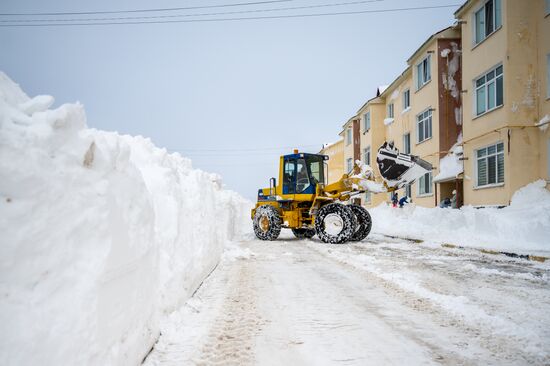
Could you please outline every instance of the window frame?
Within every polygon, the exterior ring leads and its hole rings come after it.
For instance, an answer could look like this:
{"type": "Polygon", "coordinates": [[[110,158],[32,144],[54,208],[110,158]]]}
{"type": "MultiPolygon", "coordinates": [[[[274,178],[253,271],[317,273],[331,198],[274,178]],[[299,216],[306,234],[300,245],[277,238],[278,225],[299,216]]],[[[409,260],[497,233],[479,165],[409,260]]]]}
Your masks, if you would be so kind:
{"type": "Polygon", "coordinates": [[[348,173],[350,173],[352,171],[353,167],[353,158],[348,158],[346,161],[347,174],[348,173]]]}
{"type": "Polygon", "coordinates": [[[415,122],[416,138],[417,136],[416,143],[419,144],[431,139],[433,136],[433,116],[432,109],[433,108],[429,107],[428,108],[416,115],[415,122]],[[428,120],[429,118],[430,125],[429,129],[430,135],[429,137],[426,137],[426,129],[425,124],[424,122],[428,120]],[[423,133],[424,138],[420,141],[419,126],[422,121],[423,125],[424,135],[423,133]],[[420,120],[420,117],[426,113],[429,112],[429,115],[426,117],[422,117],[422,120],[420,120]]]}
{"type": "Polygon", "coordinates": [[[488,113],[503,106],[504,106],[504,68],[502,63],[499,63],[476,77],[473,81],[473,91],[474,89],[473,98],[474,98],[473,105],[474,119],[488,113]],[[480,89],[484,89],[484,98],[485,110],[479,113],[478,112],[478,92],[480,89]],[[489,109],[490,100],[489,89],[489,85],[494,83],[495,87],[494,96],[494,106],[489,109]],[[501,84],[502,104],[497,104],[498,98],[498,81],[499,77],[501,80],[501,84]],[[487,80],[487,76],[492,73],[495,73],[493,78],[489,83],[487,80]],[[476,85],[480,79],[486,79],[481,86],[476,85]],[[501,68],[501,73],[497,75],[497,68],[501,68]]]}
{"type": "Polygon", "coordinates": [[[346,146],[352,145],[351,144],[353,140],[352,133],[352,129],[348,127],[346,130],[346,146]]]}
{"type": "MultiPolygon", "coordinates": [[[[546,95],[546,99],[550,99],[550,54],[549,52],[546,56],[547,62],[547,72],[546,83],[547,81],[546,87],[546,91],[547,91],[546,95]]],[[[550,2],[550,0],[547,1],[550,2]]]]}
{"type": "Polygon", "coordinates": [[[402,103],[403,103],[403,107],[402,111],[406,111],[410,109],[411,108],[410,97],[410,88],[408,88],[401,94],[403,94],[403,98],[402,103]]]}
{"type": "Polygon", "coordinates": [[[472,35],[473,35],[472,39],[474,47],[480,44],[488,38],[502,27],[502,0],[485,0],[472,14],[472,35]],[[491,2],[493,3],[492,8],[492,17],[493,29],[488,33],[486,33],[487,29],[486,22],[487,18],[485,13],[487,4],[491,2]],[[483,34],[482,38],[478,41],[477,14],[483,11],[483,34]],[[497,18],[497,3],[500,10],[499,17],[501,18],[497,18]]]}
{"type": "Polygon", "coordinates": [[[416,91],[420,90],[421,89],[427,84],[431,81],[431,54],[429,54],[426,56],[419,62],[415,65],[416,79],[416,91]],[[422,73],[419,72],[419,66],[424,66],[424,61],[427,61],[427,65],[425,69],[422,70],[422,73]],[[420,75],[422,74],[423,78],[425,73],[427,78],[426,80],[422,80],[422,83],[420,83],[420,75]],[[424,71],[427,70],[427,72],[424,71]]]}
{"type": "Polygon", "coordinates": [[[433,186],[433,174],[431,170],[430,172],[426,173],[418,179],[417,184],[417,197],[423,197],[432,196],[434,191],[433,186]],[[429,192],[426,192],[422,193],[421,191],[421,187],[426,185],[422,182],[424,182],[427,174],[428,178],[429,186],[429,192]]]}
{"type": "Polygon", "coordinates": [[[364,122],[364,132],[368,132],[370,130],[371,126],[371,124],[370,111],[368,111],[363,114],[364,122]]]}
{"type": "Polygon", "coordinates": [[[394,118],[394,103],[392,102],[387,105],[387,118],[394,118]]]}
{"type": "Polygon", "coordinates": [[[363,149],[363,162],[368,165],[370,166],[371,154],[371,147],[370,145],[363,149]],[[368,160],[367,158],[368,155],[368,160]]]}
{"type": "Polygon", "coordinates": [[[405,132],[407,133],[403,134],[403,153],[408,154],[410,154],[412,150],[411,149],[411,145],[410,132],[405,132]],[[407,146],[408,144],[408,148],[407,150],[407,146]]]}
{"type": "Polygon", "coordinates": [[[504,186],[506,181],[505,176],[505,156],[504,151],[505,145],[503,141],[497,141],[497,142],[474,149],[474,160],[475,182],[474,189],[480,189],[496,187],[504,186]],[[482,185],[479,184],[479,160],[483,159],[487,160],[488,158],[494,156],[495,156],[495,183],[489,183],[488,162],[487,165],[487,183],[482,185]],[[502,155],[503,162],[502,163],[502,182],[498,182],[498,155],[502,155]],[[478,151],[489,148],[495,146],[495,153],[489,155],[488,150],[484,157],[478,157],[478,151]],[[502,150],[500,153],[498,150],[498,145],[502,143],[502,150]]]}

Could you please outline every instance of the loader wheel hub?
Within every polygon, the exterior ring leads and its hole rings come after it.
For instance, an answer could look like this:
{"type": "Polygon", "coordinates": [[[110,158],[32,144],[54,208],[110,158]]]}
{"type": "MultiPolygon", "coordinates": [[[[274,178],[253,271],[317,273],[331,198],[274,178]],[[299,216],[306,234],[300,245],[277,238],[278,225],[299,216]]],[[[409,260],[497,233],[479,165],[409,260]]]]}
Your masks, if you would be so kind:
{"type": "Polygon", "coordinates": [[[262,216],[259,221],[259,224],[260,228],[263,232],[267,232],[269,229],[269,218],[266,216],[262,216]]]}
{"type": "Polygon", "coordinates": [[[330,235],[337,235],[342,231],[344,224],[344,223],[340,215],[336,214],[330,214],[325,217],[325,218],[323,222],[325,229],[326,233],[330,235]]]}

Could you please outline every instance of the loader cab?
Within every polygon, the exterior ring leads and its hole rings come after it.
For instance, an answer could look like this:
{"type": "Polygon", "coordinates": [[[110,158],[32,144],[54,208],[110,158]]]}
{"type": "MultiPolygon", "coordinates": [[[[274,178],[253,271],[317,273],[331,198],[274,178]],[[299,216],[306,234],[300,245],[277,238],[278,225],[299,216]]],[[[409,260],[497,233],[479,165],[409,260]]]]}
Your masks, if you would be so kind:
{"type": "Polygon", "coordinates": [[[288,155],[283,156],[282,163],[282,191],[283,195],[290,194],[315,194],[318,183],[325,184],[325,170],[324,161],[328,160],[328,156],[315,154],[300,153],[288,155]]]}

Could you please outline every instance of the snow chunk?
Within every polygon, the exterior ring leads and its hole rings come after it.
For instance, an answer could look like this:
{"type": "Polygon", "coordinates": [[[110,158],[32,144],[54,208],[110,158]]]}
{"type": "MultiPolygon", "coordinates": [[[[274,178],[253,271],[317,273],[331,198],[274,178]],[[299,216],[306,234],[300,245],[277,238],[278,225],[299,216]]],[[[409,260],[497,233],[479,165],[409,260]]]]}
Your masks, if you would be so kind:
{"type": "Polygon", "coordinates": [[[350,178],[355,178],[359,179],[359,186],[354,185],[353,189],[364,190],[375,193],[381,193],[387,191],[383,184],[374,181],[374,171],[371,166],[368,165],[359,160],[356,160],[355,163],[360,169],[360,173],[351,176],[350,178]]]}
{"type": "Polygon", "coordinates": [[[433,179],[434,183],[447,181],[456,179],[459,174],[463,173],[463,164],[460,159],[463,155],[462,138],[462,134],[460,134],[455,144],[451,148],[446,156],[440,159],[439,172],[433,179]]]}
{"type": "Polygon", "coordinates": [[[455,42],[451,42],[452,53],[452,57],[449,59],[448,57],[451,52],[449,49],[445,49],[441,52],[441,56],[447,58],[447,72],[444,72],[442,75],[443,84],[445,89],[450,91],[452,98],[458,99],[459,95],[460,95],[455,78],[455,74],[456,74],[459,68],[459,62],[460,58],[461,50],[458,49],[458,44],[455,42]]]}
{"type": "Polygon", "coordinates": [[[392,124],[394,122],[394,118],[385,118],[383,122],[384,122],[384,126],[385,124],[386,126],[392,124]]]}
{"type": "Polygon", "coordinates": [[[535,122],[535,126],[539,127],[539,130],[542,131],[546,131],[547,128],[550,123],[550,115],[546,114],[541,120],[536,123],[535,122]]]}

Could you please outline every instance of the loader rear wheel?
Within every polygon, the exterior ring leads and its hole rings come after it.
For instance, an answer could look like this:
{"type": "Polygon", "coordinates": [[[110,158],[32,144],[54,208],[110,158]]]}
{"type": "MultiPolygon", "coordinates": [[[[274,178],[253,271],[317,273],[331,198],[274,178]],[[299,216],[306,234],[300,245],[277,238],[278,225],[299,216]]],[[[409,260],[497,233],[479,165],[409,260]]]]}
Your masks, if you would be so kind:
{"type": "Polygon", "coordinates": [[[348,207],[339,203],[331,203],[320,208],[315,219],[315,229],[318,236],[323,242],[337,244],[344,243],[350,239],[354,233],[357,225],[357,220],[351,208],[348,207]]]}
{"type": "Polygon", "coordinates": [[[305,238],[311,238],[316,234],[315,229],[299,228],[295,228],[297,229],[292,229],[293,234],[297,237],[296,238],[302,239],[305,238]]]}
{"type": "Polygon", "coordinates": [[[357,222],[357,226],[355,231],[350,240],[353,241],[360,241],[366,238],[370,232],[372,227],[372,220],[370,215],[368,211],[363,207],[358,205],[353,204],[349,206],[355,215],[357,222]]]}
{"type": "Polygon", "coordinates": [[[268,240],[272,241],[277,239],[280,233],[282,224],[281,218],[276,208],[272,206],[268,205],[262,205],[257,208],[255,212],[253,223],[253,227],[256,237],[261,240],[268,240]]]}

